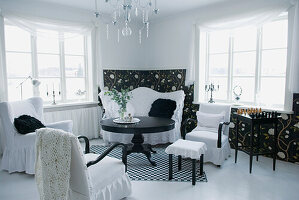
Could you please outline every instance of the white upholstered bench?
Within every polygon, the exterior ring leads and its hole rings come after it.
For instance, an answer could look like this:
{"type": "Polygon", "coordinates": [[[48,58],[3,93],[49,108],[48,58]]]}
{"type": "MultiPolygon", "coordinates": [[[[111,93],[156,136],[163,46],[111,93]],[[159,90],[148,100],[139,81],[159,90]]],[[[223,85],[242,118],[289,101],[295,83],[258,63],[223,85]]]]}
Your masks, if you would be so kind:
{"type": "Polygon", "coordinates": [[[202,142],[198,142],[180,139],[175,142],[167,147],[165,151],[169,156],[169,180],[173,179],[172,175],[173,171],[172,161],[172,157],[173,155],[178,156],[178,170],[181,170],[181,157],[187,158],[191,158],[192,162],[192,185],[195,185],[196,181],[196,160],[200,160],[200,175],[204,174],[203,173],[203,157],[207,149],[206,144],[202,142]]]}

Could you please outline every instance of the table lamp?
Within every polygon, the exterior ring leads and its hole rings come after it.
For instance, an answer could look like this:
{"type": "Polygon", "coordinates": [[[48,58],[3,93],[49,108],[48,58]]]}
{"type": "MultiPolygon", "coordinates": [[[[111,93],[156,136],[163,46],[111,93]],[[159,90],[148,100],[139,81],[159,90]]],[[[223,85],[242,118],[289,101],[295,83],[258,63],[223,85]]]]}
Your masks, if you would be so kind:
{"type": "Polygon", "coordinates": [[[24,83],[29,79],[31,79],[31,82],[34,87],[38,87],[39,86],[41,82],[39,80],[35,79],[34,79],[30,76],[28,76],[25,80],[20,83],[16,88],[22,87],[21,88],[21,101],[23,98],[23,93],[22,88],[24,83]]]}

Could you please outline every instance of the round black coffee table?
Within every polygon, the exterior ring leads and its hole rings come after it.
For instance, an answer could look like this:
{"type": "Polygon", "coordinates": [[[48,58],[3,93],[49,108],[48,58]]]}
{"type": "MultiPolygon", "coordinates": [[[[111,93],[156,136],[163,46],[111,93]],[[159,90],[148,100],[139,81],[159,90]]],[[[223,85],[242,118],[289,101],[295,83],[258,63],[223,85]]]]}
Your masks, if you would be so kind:
{"type": "Polygon", "coordinates": [[[127,134],[134,134],[134,135],[131,141],[134,144],[127,144],[127,151],[125,157],[132,153],[141,153],[145,154],[147,158],[152,165],[156,166],[155,162],[151,160],[151,152],[156,153],[152,148],[150,144],[144,144],[144,139],[143,134],[154,133],[172,130],[175,126],[175,121],[171,119],[154,117],[138,117],[138,116],[134,118],[139,118],[140,122],[133,124],[117,124],[112,121],[116,118],[111,119],[101,120],[100,124],[103,130],[111,132],[127,134]]]}

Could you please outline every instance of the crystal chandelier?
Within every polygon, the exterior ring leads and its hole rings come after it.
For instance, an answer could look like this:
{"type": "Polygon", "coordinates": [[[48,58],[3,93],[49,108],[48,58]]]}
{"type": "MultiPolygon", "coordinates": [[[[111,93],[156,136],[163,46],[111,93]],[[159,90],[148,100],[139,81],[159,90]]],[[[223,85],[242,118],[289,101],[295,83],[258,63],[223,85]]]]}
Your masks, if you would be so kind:
{"type": "MultiPolygon", "coordinates": [[[[152,14],[158,14],[159,10],[157,7],[157,0],[104,0],[106,4],[108,4],[112,11],[111,14],[112,21],[106,24],[106,28],[107,40],[109,37],[109,24],[111,24],[117,28],[117,32],[118,38],[117,36],[118,43],[120,39],[120,32],[125,37],[132,35],[132,29],[130,28],[130,24],[133,14],[137,19],[140,15],[141,21],[142,19],[141,27],[139,30],[139,43],[141,43],[142,37],[142,32],[145,31],[147,39],[149,35],[149,16],[152,14]]],[[[99,10],[98,4],[98,0],[95,0],[95,16],[97,19],[101,17],[101,14],[99,10]]]]}

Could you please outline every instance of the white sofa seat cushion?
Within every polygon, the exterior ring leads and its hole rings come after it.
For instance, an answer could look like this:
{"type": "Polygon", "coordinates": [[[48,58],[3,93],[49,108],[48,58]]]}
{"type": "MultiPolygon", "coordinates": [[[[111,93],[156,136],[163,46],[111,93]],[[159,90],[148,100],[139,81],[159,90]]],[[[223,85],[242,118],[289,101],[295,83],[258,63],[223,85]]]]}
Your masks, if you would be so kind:
{"type": "Polygon", "coordinates": [[[165,151],[168,154],[174,154],[172,155],[187,157],[193,159],[200,159],[201,154],[205,154],[206,150],[207,152],[207,147],[205,143],[201,142],[190,141],[181,139],[179,139],[174,143],[168,146],[165,151]]]}
{"type": "MultiPolygon", "coordinates": [[[[218,133],[207,131],[192,131],[186,135],[186,140],[190,140],[194,141],[203,142],[209,147],[214,146],[212,147],[217,147],[218,135],[218,133]]],[[[228,136],[222,134],[221,141],[222,141],[222,145],[228,141],[228,136]]]]}

